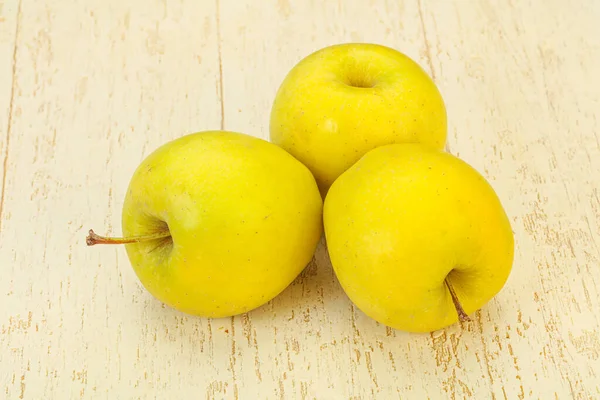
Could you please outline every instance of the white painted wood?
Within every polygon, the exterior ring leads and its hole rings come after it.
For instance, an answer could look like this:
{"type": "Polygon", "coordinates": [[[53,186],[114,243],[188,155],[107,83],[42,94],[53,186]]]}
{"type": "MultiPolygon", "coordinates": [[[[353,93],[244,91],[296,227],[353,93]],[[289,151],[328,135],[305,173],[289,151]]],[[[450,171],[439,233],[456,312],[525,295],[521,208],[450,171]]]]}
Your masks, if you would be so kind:
{"type": "Polygon", "coordinates": [[[531,0],[524,2],[459,1],[234,1],[10,0],[0,3],[0,190],[0,397],[9,399],[234,398],[246,399],[537,398],[600,399],[600,184],[599,83],[600,59],[600,3],[531,0]],[[471,163],[488,178],[500,195],[512,219],[517,245],[514,271],[504,290],[468,323],[428,335],[407,334],[381,326],[353,307],[335,280],[324,246],[318,248],[314,262],[288,289],[269,304],[246,315],[224,320],[207,320],[185,316],[159,305],[138,283],[122,248],[86,248],[84,238],[90,226],[102,233],[120,234],[120,209],[130,175],[141,159],[162,143],[188,132],[224,128],[267,138],[270,106],[279,82],[299,59],[323,46],[348,41],[385,43],[409,54],[434,76],[448,104],[451,152],[471,163]]]}

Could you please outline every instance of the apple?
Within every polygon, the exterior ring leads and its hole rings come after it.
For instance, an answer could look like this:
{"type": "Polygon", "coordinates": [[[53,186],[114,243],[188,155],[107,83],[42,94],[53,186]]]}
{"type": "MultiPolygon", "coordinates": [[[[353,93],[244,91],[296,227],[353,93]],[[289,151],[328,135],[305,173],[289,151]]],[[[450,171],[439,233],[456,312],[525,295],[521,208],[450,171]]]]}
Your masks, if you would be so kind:
{"type": "Polygon", "coordinates": [[[131,179],[122,210],[122,238],[101,237],[90,230],[87,244],[124,244],[131,264],[141,283],[154,297],[171,307],[189,314],[207,317],[225,317],[247,312],[270,301],[292,282],[310,261],[322,234],[322,201],[315,179],[307,168],[281,148],[264,140],[237,132],[221,131],[208,131],[186,135],[163,145],[142,161],[131,179]]]}
{"type": "Polygon", "coordinates": [[[315,177],[323,196],[337,177],[368,151],[382,145],[396,143],[419,143],[440,149],[445,147],[447,132],[447,120],[445,104],[436,85],[423,69],[413,60],[399,51],[382,45],[365,43],[346,43],[326,47],[307,56],[290,70],[277,91],[270,114],[270,141],[282,147],[308,167],[315,177]]]}
{"type": "Polygon", "coordinates": [[[368,316],[389,327],[410,332],[431,332],[468,319],[468,315],[483,307],[504,287],[512,268],[514,249],[514,237],[508,217],[495,191],[485,178],[467,163],[450,154],[422,144],[390,144],[370,151],[338,178],[328,192],[324,206],[324,227],[328,249],[335,274],[350,300],[368,316]]]}

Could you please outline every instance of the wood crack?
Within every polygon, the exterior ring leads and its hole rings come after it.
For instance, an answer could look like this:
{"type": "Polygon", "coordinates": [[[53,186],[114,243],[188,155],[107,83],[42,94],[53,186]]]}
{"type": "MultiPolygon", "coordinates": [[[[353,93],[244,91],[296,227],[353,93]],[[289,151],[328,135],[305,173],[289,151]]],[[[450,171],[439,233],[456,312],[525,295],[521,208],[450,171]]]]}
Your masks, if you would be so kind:
{"type": "Polygon", "coordinates": [[[417,3],[420,22],[424,38],[425,52],[426,59],[432,77],[435,82],[436,76],[432,61],[431,50],[428,39],[423,16],[421,0],[418,0],[417,3]]]}
{"type": "Polygon", "coordinates": [[[225,124],[224,101],[223,69],[222,54],[222,41],[221,34],[220,11],[220,1],[216,0],[216,28],[217,32],[218,52],[219,74],[219,90],[220,108],[221,116],[220,129],[224,131],[225,124]]]}
{"type": "MultiPolygon", "coordinates": [[[[417,2],[420,24],[424,39],[425,53],[426,62],[427,62],[431,76],[435,83],[437,78],[435,70],[433,66],[433,61],[431,53],[431,47],[430,47],[426,29],[423,15],[422,6],[421,0],[418,0],[417,2]]],[[[448,153],[452,154],[451,148],[448,140],[446,140],[445,146],[444,150],[448,153]]]]}

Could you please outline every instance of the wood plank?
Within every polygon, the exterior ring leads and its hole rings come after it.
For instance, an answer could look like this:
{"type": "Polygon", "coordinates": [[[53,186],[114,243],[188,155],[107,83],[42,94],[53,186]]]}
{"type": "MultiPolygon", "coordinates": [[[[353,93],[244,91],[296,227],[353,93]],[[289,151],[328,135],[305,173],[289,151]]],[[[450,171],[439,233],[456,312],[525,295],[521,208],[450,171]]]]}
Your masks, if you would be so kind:
{"type": "Polygon", "coordinates": [[[195,2],[121,1],[22,0],[15,77],[18,90],[14,100],[0,254],[2,268],[0,322],[0,397],[13,399],[70,398],[125,398],[170,397],[173,388],[204,390],[209,382],[225,379],[220,373],[227,362],[211,364],[208,323],[169,312],[147,294],[138,283],[123,248],[87,248],[84,243],[87,229],[120,234],[120,208],[131,174],[143,157],[166,141],[192,131],[220,128],[219,74],[215,6],[212,2],[199,7],[195,2]],[[188,368],[197,360],[202,373],[188,368]]]}
{"type": "Polygon", "coordinates": [[[15,74],[17,50],[16,42],[17,38],[20,16],[20,8],[21,4],[19,0],[12,0],[4,3],[0,3],[0,236],[2,231],[2,217],[4,213],[5,185],[9,164],[9,150],[11,119],[13,112],[13,103],[16,89],[15,74]]]}
{"type": "MultiPolygon", "coordinates": [[[[280,398],[395,398],[401,393],[417,398],[438,398],[446,392],[442,386],[445,374],[438,375],[440,356],[435,349],[438,339],[397,332],[376,323],[357,310],[346,297],[333,274],[326,250],[323,245],[318,249],[315,261],[294,284],[266,307],[248,315],[245,330],[235,325],[236,348],[240,350],[235,360],[239,375],[250,381],[259,373],[264,382],[274,382],[276,395],[280,398]],[[268,359],[275,360],[275,368],[263,365],[268,359]],[[255,364],[254,359],[265,360],[262,364],[255,364]]],[[[394,47],[413,58],[428,71],[430,67],[419,7],[417,1],[387,2],[336,1],[329,2],[249,1],[229,2],[221,1],[222,47],[225,127],[267,138],[270,108],[277,88],[289,70],[306,55],[328,45],[344,42],[374,42],[394,47]]],[[[244,385],[244,393],[250,398],[262,398],[267,388],[244,385]]],[[[488,384],[477,380],[472,382],[475,387],[488,384]]],[[[484,372],[476,368],[477,376],[484,372]]],[[[455,326],[450,332],[459,330],[455,326]]]]}
{"type": "Polygon", "coordinates": [[[471,393],[478,398],[573,398],[594,398],[599,396],[600,346],[600,274],[596,267],[600,258],[600,207],[597,194],[600,159],[597,112],[600,97],[597,85],[590,85],[600,67],[600,36],[593,22],[600,17],[600,5],[592,2],[564,3],[535,1],[499,4],[489,1],[466,3],[423,2],[423,14],[436,76],[448,102],[452,150],[485,174],[499,193],[512,219],[517,244],[514,270],[505,289],[479,316],[477,323],[466,332],[451,334],[453,340],[436,346],[438,354],[447,356],[441,376],[448,386],[460,396],[471,393]],[[487,367],[484,373],[488,388],[473,391],[473,369],[482,363],[487,367]]]}

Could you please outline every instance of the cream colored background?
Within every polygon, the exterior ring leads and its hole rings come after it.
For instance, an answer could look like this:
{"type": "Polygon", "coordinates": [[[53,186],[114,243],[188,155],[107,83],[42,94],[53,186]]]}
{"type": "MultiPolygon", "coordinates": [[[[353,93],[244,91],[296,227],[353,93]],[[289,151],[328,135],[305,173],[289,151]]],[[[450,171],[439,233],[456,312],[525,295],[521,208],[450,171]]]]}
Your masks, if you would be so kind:
{"type": "Polygon", "coordinates": [[[600,1],[373,0],[369,1],[3,0],[0,9],[0,398],[15,399],[214,399],[444,399],[600,398],[600,79],[600,1]],[[492,182],[512,219],[517,243],[514,271],[504,290],[468,323],[428,335],[404,334],[379,325],[352,306],[335,281],[324,247],[319,248],[315,261],[278,299],[247,315],[221,321],[191,318],[162,307],[141,288],[121,247],[85,247],[85,233],[92,227],[100,233],[120,234],[120,208],[130,175],[142,158],[165,141],[193,131],[224,128],[267,138],[269,110],[276,88],[289,69],[305,55],[323,46],[346,41],[378,42],[400,49],[418,61],[437,81],[449,108],[450,150],[476,167],[492,182]]]}

